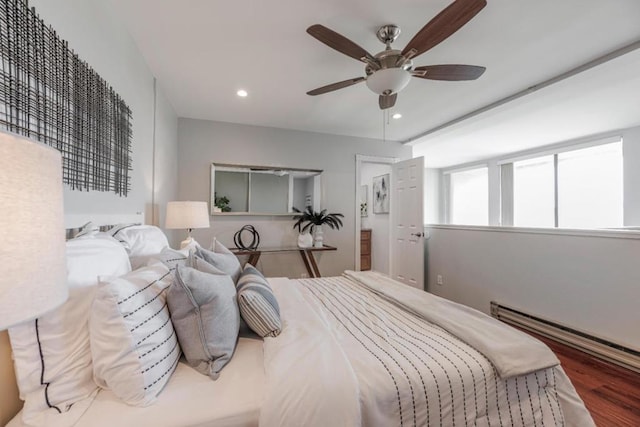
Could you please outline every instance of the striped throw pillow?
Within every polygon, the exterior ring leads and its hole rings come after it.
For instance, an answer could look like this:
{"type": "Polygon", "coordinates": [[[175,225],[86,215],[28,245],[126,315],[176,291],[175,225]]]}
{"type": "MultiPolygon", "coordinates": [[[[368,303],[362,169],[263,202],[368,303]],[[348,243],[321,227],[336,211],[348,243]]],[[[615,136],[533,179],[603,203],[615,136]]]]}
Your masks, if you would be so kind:
{"type": "Polygon", "coordinates": [[[138,406],[146,406],[153,403],[168,381],[176,367],[180,358],[181,352],[166,301],[166,291],[171,284],[172,276],[169,269],[163,264],[157,263],[116,278],[102,278],[97,290],[89,319],[90,344],[93,363],[94,380],[102,388],[111,389],[116,396],[129,405],[138,406]]]}
{"type": "Polygon", "coordinates": [[[281,331],[281,323],[279,306],[271,288],[264,276],[254,267],[248,263],[241,274],[236,287],[238,304],[242,318],[253,331],[262,337],[276,337],[281,331]]]}

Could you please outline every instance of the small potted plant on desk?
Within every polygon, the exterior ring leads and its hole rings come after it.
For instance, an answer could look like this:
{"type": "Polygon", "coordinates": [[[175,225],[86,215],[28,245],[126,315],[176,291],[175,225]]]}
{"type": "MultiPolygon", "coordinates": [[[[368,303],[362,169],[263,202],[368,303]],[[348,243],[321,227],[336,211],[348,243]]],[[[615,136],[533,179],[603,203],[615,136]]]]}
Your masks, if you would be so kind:
{"type": "Polygon", "coordinates": [[[344,218],[343,214],[337,213],[327,213],[326,209],[319,212],[315,212],[312,207],[308,206],[303,212],[294,207],[293,209],[297,214],[292,217],[296,222],[293,227],[299,231],[300,235],[298,241],[299,247],[310,247],[312,242],[313,246],[319,248],[323,247],[323,232],[322,227],[325,223],[332,229],[339,229],[343,224],[341,218],[344,218]],[[308,233],[310,230],[313,234],[313,240],[311,241],[310,237],[308,233]]]}

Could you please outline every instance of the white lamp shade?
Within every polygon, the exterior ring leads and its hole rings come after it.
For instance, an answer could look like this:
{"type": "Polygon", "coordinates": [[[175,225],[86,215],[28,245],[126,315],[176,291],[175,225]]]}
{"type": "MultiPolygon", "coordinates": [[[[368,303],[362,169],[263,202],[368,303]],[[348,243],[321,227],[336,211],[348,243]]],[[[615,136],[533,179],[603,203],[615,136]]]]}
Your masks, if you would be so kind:
{"type": "Polygon", "coordinates": [[[9,328],[25,321],[32,320],[61,305],[68,298],[68,289],[66,281],[65,240],[63,205],[62,163],[60,153],[54,149],[18,136],[0,132],[0,256],[3,266],[0,276],[0,330],[9,328]]]}
{"type": "Polygon", "coordinates": [[[167,208],[165,226],[168,229],[185,229],[206,228],[210,227],[209,214],[206,202],[194,201],[173,201],[167,203],[167,208]]]}
{"type": "Polygon", "coordinates": [[[407,71],[401,68],[391,68],[387,69],[383,69],[375,72],[367,77],[366,83],[369,89],[380,95],[397,93],[405,87],[406,87],[411,78],[411,74],[407,71]]]}

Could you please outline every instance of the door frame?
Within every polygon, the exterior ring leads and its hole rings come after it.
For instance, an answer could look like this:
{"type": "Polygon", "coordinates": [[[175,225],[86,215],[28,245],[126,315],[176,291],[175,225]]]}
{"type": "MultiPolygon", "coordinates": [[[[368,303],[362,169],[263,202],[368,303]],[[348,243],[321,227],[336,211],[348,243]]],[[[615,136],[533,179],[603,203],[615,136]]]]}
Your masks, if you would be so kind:
{"type": "MultiPolygon", "coordinates": [[[[386,164],[390,165],[397,162],[398,158],[393,157],[375,156],[356,154],[355,179],[355,202],[354,206],[355,218],[355,231],[354,236],[355,246],[355,271],[360,271],[361,266],[360,257],[361,252],[360,237],[361,226],[362,222],[360,214],[361,186],[361,169],[363,163],[369,163],[386,164]]],[[[391,263],[391,252],[389,255],[389,263],[391,263]]],[[[391,238],[391,233],[388,237],[391,238]]]]}

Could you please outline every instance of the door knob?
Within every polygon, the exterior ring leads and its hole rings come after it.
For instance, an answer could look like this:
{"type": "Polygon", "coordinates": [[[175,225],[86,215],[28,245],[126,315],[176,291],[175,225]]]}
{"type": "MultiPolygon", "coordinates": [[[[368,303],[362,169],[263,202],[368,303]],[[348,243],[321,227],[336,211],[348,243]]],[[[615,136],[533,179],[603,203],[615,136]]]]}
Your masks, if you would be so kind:
{"type": "Polygon", "coordinates": [[[424,232],[421,232],[417,233],[411,233],[412,236],[420,237],[424,237],[425,235],[425,233],[424,232]]]}

